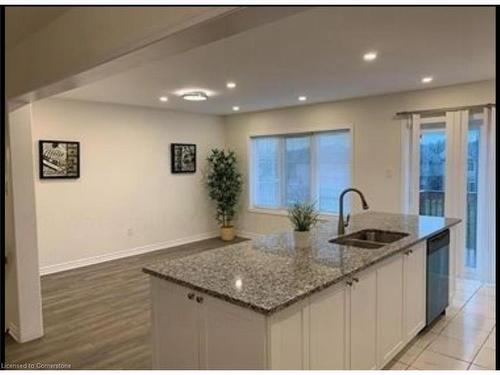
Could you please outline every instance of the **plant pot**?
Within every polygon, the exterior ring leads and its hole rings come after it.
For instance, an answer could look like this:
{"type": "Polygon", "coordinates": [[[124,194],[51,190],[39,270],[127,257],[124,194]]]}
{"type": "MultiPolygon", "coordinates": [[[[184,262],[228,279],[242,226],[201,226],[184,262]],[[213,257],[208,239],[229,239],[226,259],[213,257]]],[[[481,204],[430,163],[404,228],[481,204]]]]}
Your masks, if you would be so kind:
{"type": "Polygon", "coordinates": [[[295,247],[300,248],[306,248],[311,247],[311,235],[310,231],[295,231],[293,232],[294,236],[294,241],[295,247]]]}
{"type": "Polygon", "coordinates": [[[221,227],[221,239],[224,241],[232,241],[234,240],[236,235],[234,226],[229,226],[225,227],[221,227]]]}

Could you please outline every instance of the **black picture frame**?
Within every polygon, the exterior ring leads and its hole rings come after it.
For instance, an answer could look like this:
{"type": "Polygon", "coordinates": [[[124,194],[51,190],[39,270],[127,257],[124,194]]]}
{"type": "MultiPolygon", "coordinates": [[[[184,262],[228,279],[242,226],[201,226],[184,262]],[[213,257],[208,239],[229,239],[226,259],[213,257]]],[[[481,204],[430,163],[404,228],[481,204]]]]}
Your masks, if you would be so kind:
{"type": "Polygon", "coordinates": [[[196,144],[176,143],[171,143],[171,173],[177,174],[194,173],[196,172],[196,144]]]}
{"type": "Polygon", "coordinates": [[[39,140],[39,175],[40,179],[76,179],[80,177],[80,143],[75,141],[53,140],[39,140]],[[54,149],[59,148],[59,152],[57,152],[51,157],[48,151],[50,147],[54,149]]]}

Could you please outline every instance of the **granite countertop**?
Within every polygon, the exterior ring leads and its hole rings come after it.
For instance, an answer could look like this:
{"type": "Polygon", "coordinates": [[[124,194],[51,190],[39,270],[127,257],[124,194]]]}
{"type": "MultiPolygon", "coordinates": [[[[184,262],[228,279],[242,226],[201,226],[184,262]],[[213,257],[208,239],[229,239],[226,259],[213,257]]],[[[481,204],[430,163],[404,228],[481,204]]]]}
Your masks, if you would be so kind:
{"type": "Polygon", "coordinates": [[[312,232],[312,247],[307,249],[295,249],[292,231],[262,236],[256,239],[148,266],[142,269],[146,273],[173,282],[250,309],[265,315],[270,315],[312,294],[341,281],[353,274],[387,258],[443,230],[459,223],[460,219],[374,212],[366,212],[352,215],[346,234],[369,228],[405,232],[410,234],[400,240],[377,249],[367,249],[330,243],[328,241],[336,236],[336,221],[319,224],[312,232]]]}

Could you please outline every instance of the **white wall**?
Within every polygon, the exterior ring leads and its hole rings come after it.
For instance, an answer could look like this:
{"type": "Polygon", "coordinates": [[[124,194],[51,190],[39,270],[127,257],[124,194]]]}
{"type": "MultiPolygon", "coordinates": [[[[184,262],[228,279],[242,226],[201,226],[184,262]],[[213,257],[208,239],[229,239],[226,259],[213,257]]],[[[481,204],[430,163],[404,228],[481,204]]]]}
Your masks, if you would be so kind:
{"type": "Polygon", "coordinates": [[[495,91],[494,80],[474,83],[394,94],[353,99],[336,102],[307,105],[246,114],[232,115],[225,118],[226,141],[228,146],[237,152],[243,167],[245,187],[238,224],[240,230],[251,233],[267,233],[289,227],[287,217],[248,212],[248,159],[247,148],[249,136],[259,134],[268,134],[329,129],[348,124],[354,125],[354,157],[353,186],[358,187],[364,192],[371,209],[390,212],[400,212],[400,196],[401,144],[400,121],[394,118],[395,113],[399,111],[479,104],[495,102],[495,91]]]}
{"type": "Polygon", "coordinates": [[[38,150],[37,140],[45,139],[80,141],[81,154],[81,178],[72,180],[40,180],[37,175],[35,180],[39,243],[40,265],[43,273],[51,272],[174,245],[215,235],[217,228],[202,177],[202,171],[209,149],[224,146],[223,122],[220,117],[127,106],[101,104],[79,101],[49,99],[35,103],[33,107],[34,126],[33,147],[38,150]],[[170,173],[170,146],[172,142],[197,144],[197,172],[193,174],[175,175],[170,173]]]}
{"type": "Polygon", "coordinates": [[[32,152],[32,106],[28,105],[9,114],[9,128],[11,167],[12,218],[11,227],[7,226],[6,230],[14,230],[14,238],[9,242],[11,252],[9,259],[10,265],[8,270],[10,275],[6,282],[13,284],[15,296],[9,295],[6,303],[13,304],[9,309],[10,315],[9,327],[13,336],[20,342],[24,342],[38,338],[43,335],[43,330],[40,283],[39,271],[36,216],[34,176],[34,158],[32,152]]]}
{"type": "Polygon", "coordinates": [[[39,243],[40,264],[43,273],[74,267],[216,235],[216,227],[202,178],[201,167],[210,148],[228,146],[236,151],[246,182],[237,226],[244,233],[267,233],[289,227],[287,217],[248,212],[247,149],[249,135],[327,129],[350,124],[354,126],[354,159],[353,184],[364,192],[372,210],[400,212],[400,121],[393,118],[397,111],[494,102],[494,82],[488,81],[450,87],[371,97],[230,116],[224,118],[134,107],[65,100],[44,100],[33,105],[34,126],[33,147],[36,152],[38,139],[76,140],[81,142],[81,178],[76,180],[45,181],[35,178],[39,243]],[[171,142],[192,142],[198,144],[198,172],[194,175],[172,175],[170,171],[169,146],[171,142]]]}

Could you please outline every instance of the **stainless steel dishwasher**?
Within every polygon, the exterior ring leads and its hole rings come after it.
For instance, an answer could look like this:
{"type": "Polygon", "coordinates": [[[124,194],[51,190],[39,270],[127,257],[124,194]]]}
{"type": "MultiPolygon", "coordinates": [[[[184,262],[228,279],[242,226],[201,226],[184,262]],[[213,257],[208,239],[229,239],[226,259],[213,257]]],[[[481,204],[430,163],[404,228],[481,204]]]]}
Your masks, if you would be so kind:
{"type": "Polygon", "coordinates": [[[427,266],[426,311],[426,325],[430,324],[438,317],[445,312],[448,305],[449,293],[449,252],[450,234],[448,229],[447,229],[427,240],[427,266]]]}

